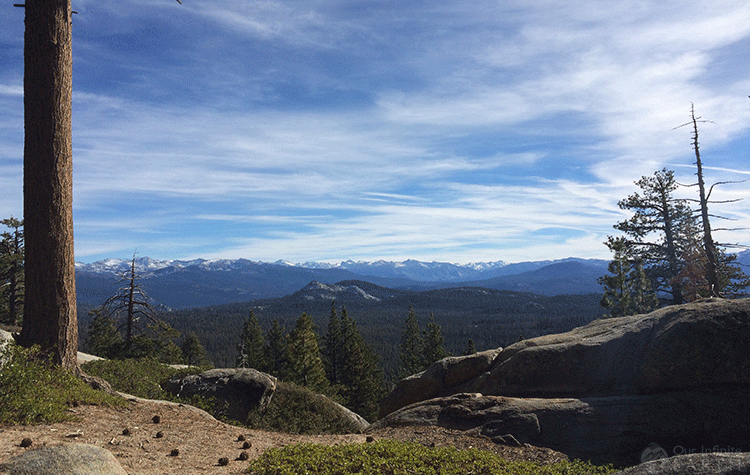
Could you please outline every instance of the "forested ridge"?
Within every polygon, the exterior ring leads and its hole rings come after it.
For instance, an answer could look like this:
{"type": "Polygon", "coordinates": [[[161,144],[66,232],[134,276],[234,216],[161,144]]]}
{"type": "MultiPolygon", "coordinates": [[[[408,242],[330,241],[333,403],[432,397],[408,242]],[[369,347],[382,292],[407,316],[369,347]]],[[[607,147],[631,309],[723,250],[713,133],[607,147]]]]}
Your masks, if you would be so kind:
{"type": "MultiPolygon", "coordinates": [[[[287,333],[304,312],[311,316],[320,337],[325,335],[332,301],[346,308],[350,316],[355,320],[366,343],[373,348],[382,365],[387,380],[394,380],[398,374],[400,341],[411,306],[423,330],[432,316],[441,329],[446,350],[455,355],[464,353],[470,340],[481,350],[506,346],[520,339],[569,330],[601,316],[600,294],[549,296],[471,287],[416,291],[390,289],[361,281],[346,281],[332,286],[314,283],[295,293],[284,297],[160,313],[159,317],[184,334],[194,332],[204,347],[212,364],[218,367],[233,367],[237,356],[237,346],[245,322],[252,310],[257,316],[264,333],[268,333],[272,320],[278,320],[287,333]]],[[[87,328],[86,313],[82,312],[81,328],[87,328]]]]}

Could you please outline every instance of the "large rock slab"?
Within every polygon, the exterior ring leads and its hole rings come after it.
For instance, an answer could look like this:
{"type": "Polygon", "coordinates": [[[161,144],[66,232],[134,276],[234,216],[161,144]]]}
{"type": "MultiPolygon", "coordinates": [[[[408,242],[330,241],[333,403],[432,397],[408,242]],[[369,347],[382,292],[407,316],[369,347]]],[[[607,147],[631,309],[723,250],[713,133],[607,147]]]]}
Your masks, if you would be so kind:
{"type": "Polygon", "coordinates": [[[216,405],[214,413],[221,413],[243,424],[247,422],[248,412],[253,409],[265,409],[270,402],[276,387],[276,378],[263,372],[248,368],[231,368],[229,369],[212,369],[197,375],[190,375],[180,378],[171,379],[166,385],[164,389],[177,396],[189,397],[195,395],[215,398],[216,405]]]}
{"type": "Polygon", "coordinates": [[[611,462],[627,466],[638,463],[644,449],[654,442],[665,448],[670,455],[701,451],[708,447],[722,447],[750,451],[750,408],[747,403],[750,397],[750,388],[743,389],[661,393],[652,395],[581,398],[513,398],[466,393],[425,401],[407,406],[372,424],[370,430],[386,427],[410,425],[433,425],[485,435],[499,443],[511,440],[549,448],[562,452],[571,457],[602,463],[611,462]]]}
{"type": "Polygon", "coordinates": [[[735,300],[711,299],[705,301],[663,308],[650,314],[598,320],[569,332],[522,341],[504,349],[494,361],[489,376],[463,388],[486,394],[522,397],[571,397],[646,394],[661,391],[731,384],[750,384],[750,352],[746,349],[750,337],[750,299],[735,300]]]}
{"type": "Polygon", "coordinates": [[[411,403],[435,397],[466,392],[518,397],[587,397],[650,394],[656,392],[728,385],[750,385],[750,351],[746,350],[750,337],[750,299],[729,300],[716,298],[677,306],[666,307],[648,314],[599,320],[565,333],[544,336],[519,342],[499,351],[481,353],[474,368],[461,358],[443,360],[424,372],[401,381],[381,406],[381,417],[411,403]],[[457,374],[467,376],[461,381],[446,376],[457,374]],[[485,367],[488,358],[492,358],[490,365],[485,367]]]}
{"type": "Polygon", "coordinates": [[[0,464],[0,474],[13,475],[127,475],[127,473],[111,453],[105,449],[87,444],[68,444],[59,446],[45,447],[28,451],[18,456],[12,458],[0,464]]]}
{"type": "Polygon", "coordinates": [[[618,472],[614,475],[733,475],[750,475],[750,453],[699,453],[679,456],[647,462],[631,468],[618,472]]]}
{"type": "MultiPolygon", "coordinates": [[[[578,458],[635,464],[642,450],[654,442],[666,448],[732,447],[750,451],[750,350],[750,300],[709,299],[683,305],[667,307],[645,315],[599,320],[566,333],[535,338],[509,346],[497,354],[487,371],[452,387],[432,384],[427,372],[448,373],[450,368],[436,368],[411,378],[408,383],[424,381],[430,389],[423,392],[424,396],[438,392],[441,397],[412,403],[378,421],[375,425],[412,424],[431,424],[463,430],[477,430],[498,440],[515,440],[552,448],[578,458]]],[[[391,395],[383,407],[383,416],[409,400],[391,395]]]]}
{"type": "Polygon", "coordinates": [[[455,388],[487,373],[501,349],[493,349],[466,356],[445,358],[431,365],[427,370],[401,380],[395,388],[384,400],[381,404],[379,417],[383,417],[396,410],[412,403],[445,395],[454,392],[455,388]]]}

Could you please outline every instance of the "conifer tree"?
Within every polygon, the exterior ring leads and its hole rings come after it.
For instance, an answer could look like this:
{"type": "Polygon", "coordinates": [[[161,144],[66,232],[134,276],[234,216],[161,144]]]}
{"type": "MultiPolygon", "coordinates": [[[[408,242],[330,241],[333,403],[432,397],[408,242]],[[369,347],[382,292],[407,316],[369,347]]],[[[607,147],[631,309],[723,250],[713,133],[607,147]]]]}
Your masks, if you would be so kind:
{"type": "Polygon", "coordinates": [[[25,274],[24,269],[24,246],[23,221],[11,217],[0,221],[1,224],[11,229],[10,233],[6,231],[1,234],[0,247],[0,322],[12,325],[19,325],[23,312],[25,274]]]}
{"type": "Polygon", "coordinates": [[[291,377],[290,371],[289,350],[286,337],[285,329],[277,319],[274,319],[266,335],[265,357],[267,372],[272,375],[282,380],[289,380],[291,377]]]}
{"type": "Polygon", "coordinates": [[[467,347],[463,354],[465,356],[469,356],[477,353],[477,349],[473,339],[469,338],[467,345],[467,347]]]}
{"type": "Polygon", "coordinates": [[[422,354],[424,346],[420,328],[413,307],[410,306],[399,348],[400,363],[399,372],[399,376],[402,378],[421,372],[424,368],[422,354]]]}
{"type": "Polygon", "coordinates": [[[334,393],[338,392],[342,383],[344,358],[343,349],[344,339],[342,333],[342,322],[336,310],[335,301],[331,303],[331,310],[328,324],[327,333],[324,339],[323,359],[326,375],[332,387],[334,393]]]}
{"type": "Polygon", "coordinates": [[[324,393],[328,389],[329,383],[326,377],[321,357],[318,338],[313,321],[307,313],[303,313],[297,321],[294,329],[289,333],[288,340],[290,368],[291,381],[307,387],[315,392],[324,393]]]}
{"type": "Polygon", "coordinates": [[[100,309],[96,309],[89,312],[93,317],[88,329],[88,351],[94,355],[109,359],[114,359],[121,353],[123,344],[123,339],[117,330],[115,321],[111,318],[103,314],[100,309]]]}
{"type": "Polygon", "coordinates": [[[342,394],[345,406],[368,420],[373,421],[377,418],[380,400],[383,394],[383,377],[377,357],[371,347],[366,344],[360,333],[356,322],[348,313],[346,308],[342,308],[340,320],[341,324],[342,344],[342,365],[341,378],[342,394]]]}
{"type": "Polygon", "coordinates": [[[427,368],[433,363],[450,355],[443,346],[444,340],[441,331],[441,326],[435,322],[433,314],[430,314],[428,323],[427,324],[423,344],[423,362],[422,364],[423,368],[427,368]]]}
{"type": "Polygon", "coordinates": [[[243,328],[237,348],[238,354],[235,363],[236,367],[241,368],[253,368],[262,371],[266,371],[268,364],[265,348],[265,341],[260,323],[255,313],[251,310],[243,328]]]}
{"type": "Polygon", "coordinates": [[[685,200],[673,198],[673,192],[679,187],[671,170],[663,169],[652,176],[644,176],[636,183],[644,194],[636,193],[618,203],[620,208],[634,213],[630,219],[616,224],[615,228],[625,233],[626,237],[625,243],[628,255],[640,260],[656,292],[670,294],[672,303],[678,304],[684,301],[680,279],[677,278],[685,264],[685,251],[692,246],[696,239],[695,235],[685,235],[684,230],[694,228],[695,217],[685,200]]]}
{"type": "Polygon", "coordinates": [[[182,353],[184,363],[190,366],[199,366],[207,364],[207,357],[206,352],[195,332],[190,332],[186,337],[180,348],[182,353]]]}
{"type": "Polygon", "coordinates": [[[24,58],[24,219],[26,253],[25,268],[25,296],[23,326],[18,341],[24,347],[39,345],[43,351],[51,354],[54,363],[73,371],[79,371],[77,359],[78,339],[72,205],[72,12],[70,0],[28,0],[20,5],[25,8],[24,58]]]}
{"type": "Polygon", "coordinates": [[[628,253],[628,247],[625,238],[616,238],[610,237],[606,244],[615,254],[613,259],[607,267],[611,275],[604,276],[599,279],[599,283],[604,287],[605,292],[601,302],[602,306],[608,309],[608,316],[615,317],[646,313],[658,306],[658,300],[645,273],[640,259],[633,259],[628,253]]]}

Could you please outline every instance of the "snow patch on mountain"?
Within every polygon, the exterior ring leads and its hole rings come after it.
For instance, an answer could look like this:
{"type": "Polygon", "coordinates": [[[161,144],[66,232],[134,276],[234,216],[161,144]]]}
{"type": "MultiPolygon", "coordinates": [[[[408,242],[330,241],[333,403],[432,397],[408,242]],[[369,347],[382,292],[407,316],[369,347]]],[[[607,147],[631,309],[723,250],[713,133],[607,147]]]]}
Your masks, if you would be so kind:
{"type": "Polygon", "coordinates": [[[345,286],[337,284],[325,284],[314,280],[299,292],[305,300],[314,301],[326,301],[342,300],[342,296],[348,299],[356,298],[379,303],[381,299],[368,293],[361,288],[355,285],[351,285],[345,286]]]}

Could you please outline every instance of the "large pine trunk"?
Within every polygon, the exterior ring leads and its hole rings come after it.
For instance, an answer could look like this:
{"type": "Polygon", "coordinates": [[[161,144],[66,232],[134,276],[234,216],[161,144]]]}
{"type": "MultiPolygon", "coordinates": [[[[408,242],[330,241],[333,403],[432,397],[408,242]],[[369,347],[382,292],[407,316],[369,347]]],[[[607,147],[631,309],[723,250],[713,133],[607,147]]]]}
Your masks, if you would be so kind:
{"type": "Polygon", "coordinates": [[[71,136],[72,80],[71,0],[25,0],[24,81],[25,136],[24,153],[24,204],[26,288],[23,325],[19,343],[25,346],[37,344],[53,355],[54,362],[71,369],[77,368],[78,329],[77,325],[72,207],[72,140],[71,136]]]}

